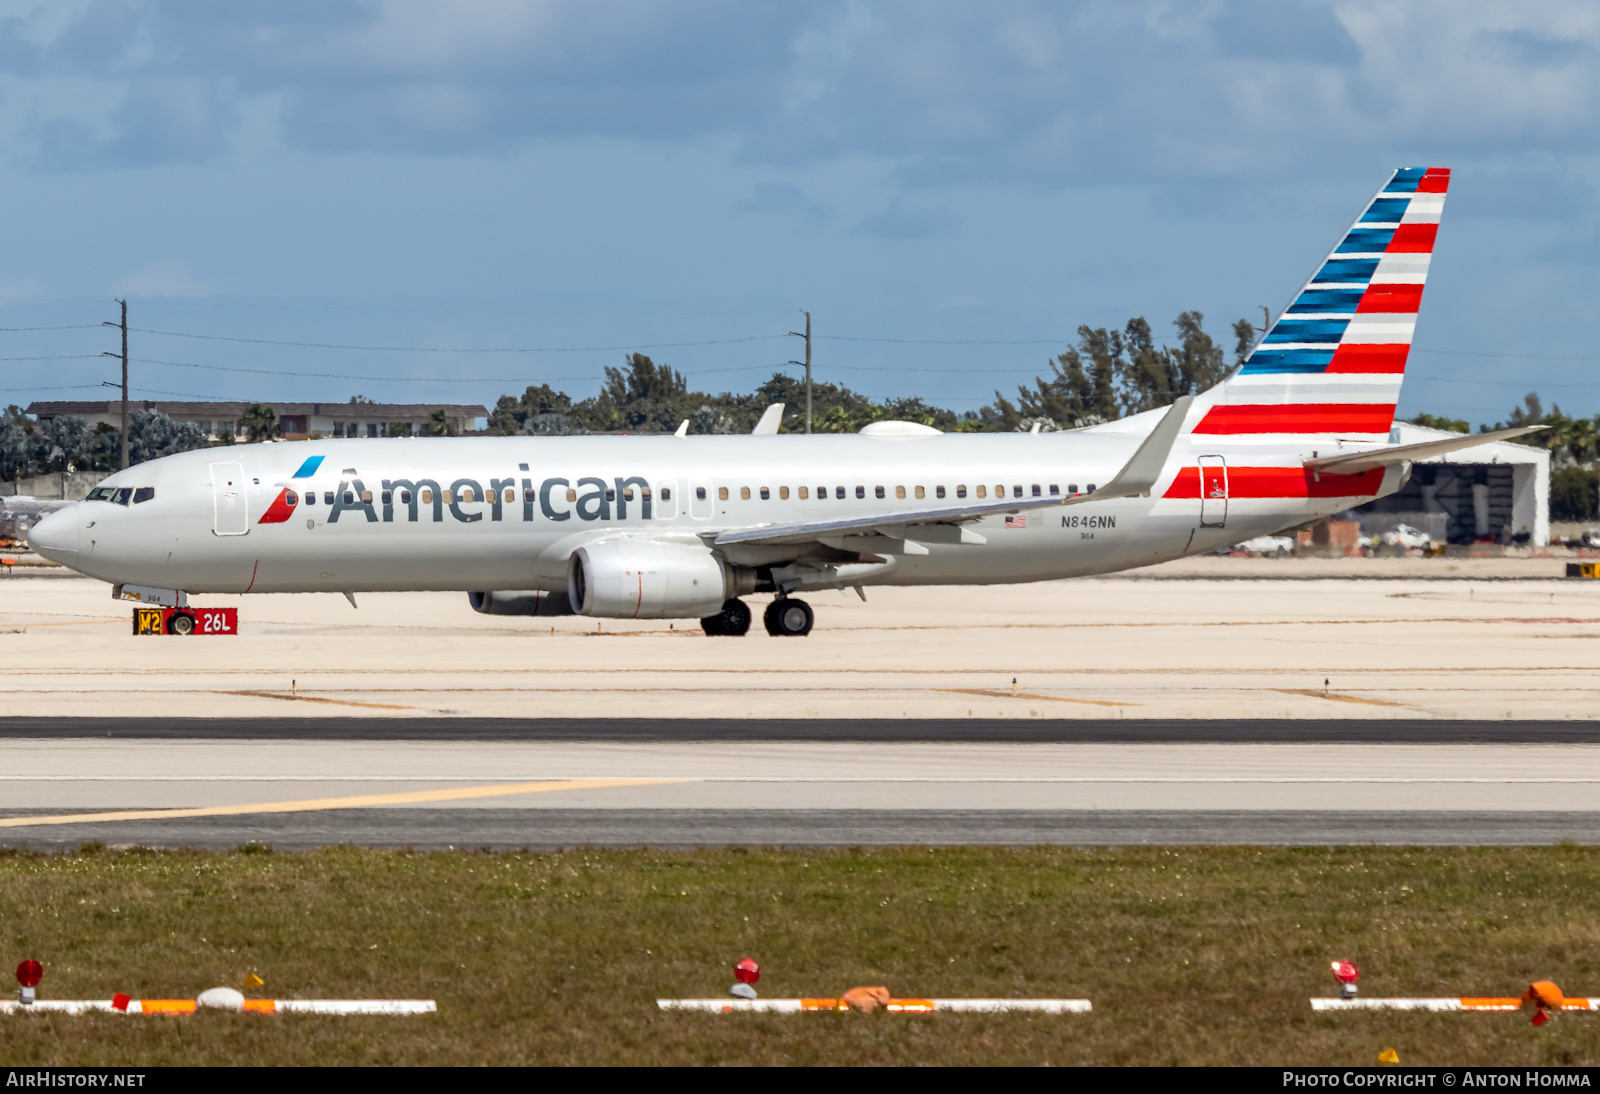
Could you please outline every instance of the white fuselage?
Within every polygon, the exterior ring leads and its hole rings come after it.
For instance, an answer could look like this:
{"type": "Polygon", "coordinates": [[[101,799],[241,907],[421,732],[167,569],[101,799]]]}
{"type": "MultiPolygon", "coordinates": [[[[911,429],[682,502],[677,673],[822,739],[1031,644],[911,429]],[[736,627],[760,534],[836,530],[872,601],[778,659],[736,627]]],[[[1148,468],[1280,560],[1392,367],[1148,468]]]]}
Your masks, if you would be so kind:
{"type": "MultiPolygon", "coordinates": [[[[1144,438],[1131,428],[1038,434],[845,435],[425,438],[316,441],[243,445],[180,454],[132,467],[104,480],[102,491],[144,487],[154,496],[130,505],[100,499],[76,504],[40,522],[32,540],[41,553],[107,582],[208,592],[567,589],[569,560],[580,546],[624,535],[704,545],[727,529],[883,514],[886,527],[900,514],[942,506],[993,504],[997,491],[1021,500],[1086,492],[1111,480],[1144,438]],[[303,470],[316,455],[324,458],[311,474],[303,470]]],[[[823,543],[745,543],[713,548],[729,566],[780,567],[810,554],[878,563],[855,584],[937,585],[1018,582],[1103,573],[1198,553],[1336,513],[1373,496],[1252,498],[1209,495],[1203,512],[1198,489],[1173,490],[1180,475],[1196,476],[1202,456],[1215,467],[1296,466],[1311,455],[1312,441],[1183,435],[1174,448],[1162,480],[1149,495],[983,517],[967,526],[976,536],[945,535],[910,544],[882,536],[822,537],[823,543]]],[[[1395,490],[1399,474],[1390,473],[1375,494],[1395,490]]]]}

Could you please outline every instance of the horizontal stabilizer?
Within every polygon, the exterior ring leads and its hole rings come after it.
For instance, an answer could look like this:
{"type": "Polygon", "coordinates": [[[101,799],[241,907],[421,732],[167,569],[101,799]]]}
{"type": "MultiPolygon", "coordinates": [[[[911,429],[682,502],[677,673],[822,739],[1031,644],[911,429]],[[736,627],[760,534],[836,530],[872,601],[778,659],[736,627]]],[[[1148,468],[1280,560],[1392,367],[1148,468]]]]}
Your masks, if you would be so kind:
{"type": "Polygon", "coordinates": [[[1402,462],[1413,462],[1487,443],[1507,440],[1547,428],[1543,425],[1533,425],[1473,435],[1469,434],[1425,442],[1307,460],[1304,467],[1316,473],[1355,474],[1402,462]]]}

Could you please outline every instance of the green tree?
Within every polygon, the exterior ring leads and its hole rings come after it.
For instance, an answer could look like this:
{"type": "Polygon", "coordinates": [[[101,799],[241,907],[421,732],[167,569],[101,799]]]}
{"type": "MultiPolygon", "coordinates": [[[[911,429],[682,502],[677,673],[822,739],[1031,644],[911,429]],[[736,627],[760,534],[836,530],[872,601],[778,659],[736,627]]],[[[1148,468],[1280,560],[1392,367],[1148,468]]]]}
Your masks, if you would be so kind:
{"type": "Polygon", "coordinates": [[[19,493],[19,479],[24,471],[31,469],[33,462],[29,434],[10,416],[0,419],[0,478],[12,482],[14,495],[19,493]]]}
{"type": "Polygon", "coordinates": [[[1600,473],[1588,468],[1569,466],[1553,472],[1550,481],[1550,518],[1556,521],[1590,521],[1600,518],[1600,473]]]}
{"type": "Polygon", "coordinates": [[[1235,321],[1232,328],[1235,338],[1235,365],[1240,366],[1244,363],[1255,346],[1258,332],[1252,323],[1246,319],[1242,319],[1235,321]]]}
{"type": "Polygon", "coordinates": [[[432,412],[424,427],[425,434],[429,436],[440,437],[454,436],[454,432],[449,422],[447,414],[444,408],[438,408],[432,412]]]}
{"type": "Polygon", "coordinates": [[[251,443],[268,440],[277,436],[279,431],[276,411],[270,406],[254,402],[247,408],[240,423],[251,443]]]}
{"type": "Polygon", "coordinates": [[[1431,428],[1461,433],[1470,433],[1471,429],[1468,421],[1461,419],[1454,419],[1425,413],[1421,413],[1409,420],[1410,424],[1431,428]]]}

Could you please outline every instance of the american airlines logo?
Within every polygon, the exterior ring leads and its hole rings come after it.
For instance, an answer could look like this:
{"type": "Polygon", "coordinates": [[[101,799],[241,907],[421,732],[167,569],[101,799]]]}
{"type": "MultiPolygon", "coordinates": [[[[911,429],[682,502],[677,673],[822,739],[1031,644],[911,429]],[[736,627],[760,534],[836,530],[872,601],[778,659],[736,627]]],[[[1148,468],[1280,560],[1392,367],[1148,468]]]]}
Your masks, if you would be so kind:
{"type": "MultiPolygon", "coordinates": [[[[293,483],[284,483],[258,524],[284,523],[299,511],[325,511],[327,523],[337,523],[346,512],[358,512],[368,523],[423,520],[443,522],[446,511],[458,522],[503,521],[508,508],[513,512],[520,499],[522,521],[534,520],[535,509],[548,520],[560,522],[576,518],[586,522],[652,518],[652,490],[647,480],[639,476],[613,477],[545,478],[536,488],[532,478],[457,478],[446,485],[436,478],[381,479],[381,490],[375,495],[359,476],[342,477],[338,487],[319,494],[313,489],[298,491],[293,483]]],[[[310,457],[293,478],[310,478],[324,457],[310,457]]]]}

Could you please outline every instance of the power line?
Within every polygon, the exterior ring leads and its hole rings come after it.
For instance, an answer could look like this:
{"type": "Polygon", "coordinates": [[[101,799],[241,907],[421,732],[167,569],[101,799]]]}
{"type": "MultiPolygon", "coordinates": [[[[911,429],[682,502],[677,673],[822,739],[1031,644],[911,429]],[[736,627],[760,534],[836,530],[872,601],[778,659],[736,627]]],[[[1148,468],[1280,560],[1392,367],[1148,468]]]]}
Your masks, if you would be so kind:
{"type": "Polygon", "coordinates": [[[34,327],[0,328],[0,332],[21,332],[67,330],[98,328],[99,324],[81,324],[79,325],[55,326],[34,327]]]}
{"type": "Polygon", "coordinates": [[[68,360],[99,358],[101,354],[80,354],[76,355],[37,356],[17,357],[8,357],[0,358],[0,361],[8,362],[13,361],[33,361],[68,360]]]}
{"type": "Polygon", "coordinates": [[[431,347],[367,345],[308,342],[212,335],[134,328],[129,328],[139,333],[194,339],[294,347],[385,352],[510,354],[600,352],[672,348],[741,343],[780,339],[787,335],[770,335],[711,340],[662,343],[634,343],[625,345],[574,347],[431,347]]]}

